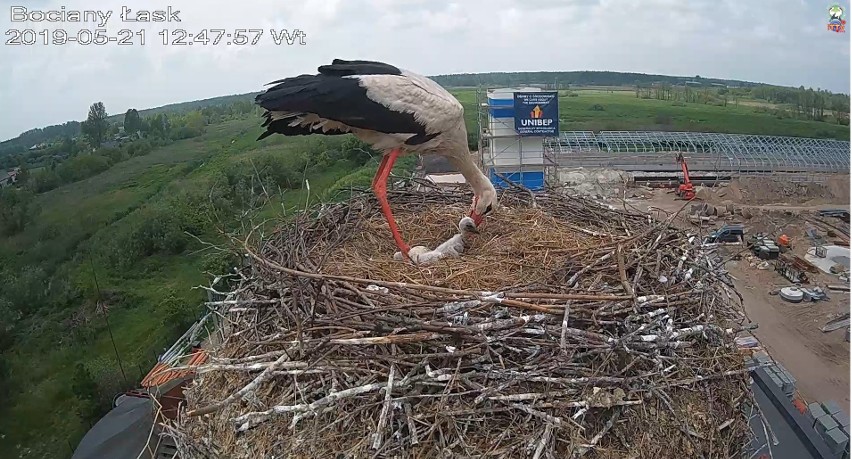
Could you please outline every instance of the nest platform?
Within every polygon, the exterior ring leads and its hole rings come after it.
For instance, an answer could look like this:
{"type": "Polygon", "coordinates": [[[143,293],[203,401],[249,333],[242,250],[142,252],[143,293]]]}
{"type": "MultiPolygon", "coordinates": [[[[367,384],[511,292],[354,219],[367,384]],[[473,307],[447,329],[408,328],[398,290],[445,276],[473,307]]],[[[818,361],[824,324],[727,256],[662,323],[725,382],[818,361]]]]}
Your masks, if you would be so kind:
{"type": "MultiPolygon", "coordinates": [[[[693,239],[668,223],[553,191],[532,194],[511,190],[500,193],[500,206],[461,256],[421,267],[392,259],[395,248],[377,202],[370,193],[357,193],[346,201],[306,212],[283,223],[276,231],[240,248],[251,263],[216,309],[222,321],[209,357],[186,392],[187,406],[169,429],[183,458],[566,458],[736,458],[751,439],[744,406],[752,402],[748,373],[734,340],[744,319],[737,295],[725,273],[693,239]]],[[[457,232],[456,224],[471,206],[469,192],[390,190],[388,198],[406,241],[434,247],[457,232]]]]}

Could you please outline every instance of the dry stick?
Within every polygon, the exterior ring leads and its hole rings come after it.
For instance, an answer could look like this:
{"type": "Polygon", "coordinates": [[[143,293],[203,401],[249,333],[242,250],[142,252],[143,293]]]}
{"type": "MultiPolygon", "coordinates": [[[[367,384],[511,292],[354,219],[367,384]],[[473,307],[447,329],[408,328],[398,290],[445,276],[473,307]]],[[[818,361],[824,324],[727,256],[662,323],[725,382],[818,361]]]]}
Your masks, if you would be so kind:
{"type": "Polygon", "coordinates": [[[437,333],[415,333],[406,335],[395,335],[374,337],[345,339],[333,339],[329,341],[330,344],[347,345],[378,345],[393,344],[414,343],[442,338],[444,335],[437,333]]]}
{"type": "Polygon", "coordinates": [[[534,454],[533,459],[539,459],[543,452],[545,447],[550,441],[553,426],[550,422],[546,423],[544,432],[536,449],[534,454]]]}
{"type": "MultiPolygon", "coordinates": [[[[508,292],[504,292],[503,295],[505,298],[528,299],[568,300],[585,301],[621,301],[630,300],[634,297],[623,295],[605,295],[579,294],[540,293],[508,292]]],[[[586,290],[592,290],[592,287],[586,290]]]]}
{"type": "Polygon", "coordinates": [[[412,411],[410,403],[406,402],[403,405],[406,420],[409,432],[411,445],[417,445],[419,442],[417,434],[416,426],[412,415],[412,411]]]}
{"type": "Polygon", "coordinates": [[[239,426],[237,431],[245,431],[252,427],[251,422],[261,422],[274,414],[283,414],[291,412],[296,412],[315,413],[317,408],[322,407],[340,399],[377,391],[387,386],[385,381],[356,387],[337,392],[332,393],[314,402],[307,404],[275,406],[265,411],[259,412],[250,412],[233,419],[232,421],[239,426]]]}
{"type": "Polygon", "coordinates": [[[572,302],[568,301],[565,305],[564,309],[564,313],[561,326],[562,325],[560,341],[560,347],[563,354],[567,354],[567,349],[566,344],[567,340],[568,318],[569,320],[570,309],[572,302]]]}
{"type": "Polygon", "coordinates": [[[385,396],[383,406],[380,414],[379,421],[374,434],[373,439],[372,448],[378,450],[381,445],[382,437],[382,433],[386,425],[388,413],[390,411],[392,398],[391,394],[393,389],[393,381],[395,373],[395,365],[391,364],[390,370],[388,376],[387,385],[385,388],[385,396]]]}
{"type": "MultiPolygon", "coordinates": [[[[252,258],[271,269],[299,277],[303,277],[321,280],[337,280],[361,284],[374,284],[379,286],[418,290],[472,297],[482,299],[493,294],[493,292],[487,292],[468,290],[462,290],[419,284],[399,282],[390,282],[371,279],[358,278],[347,276],[312,273],[288,268],[259,256],[249,248],[246,240],[243,247],[252,258]]],[[[559,299],[571,299],[593,301],[602,301],[613,300],[614,298],[631,299],[631,297],[619,297],[595,295],[583,295],[561,294],[559,299]]],[[[539,310],[544,307],[538,305],[505,299],[500,303],[539,310]]],[[[613,255],[611,253],[599,261],[604,261],[613,255]]],[[[541,312],[550,312],[543,309],[541,312]]]]}
{"type": "Polygon", "coordinates": [[[274,371],[278,370],[278,366],[284,364],[290,358],[286,353],[277,359],[273,364],[268,367],[250,383],[220,402],[216,403],[194,410],[188,411],[187,416],[197,416],[211,413],[220,409],[236,401],[240,400],[248,393],[256,389],[262,383],[273,376],[274,371]]]}
{"type": "Polygon", "coordinates": [[[619,272],[619,276],[623,287],[626,292],[632,299],[635,295],[634,291],[632,287],[629,283],[627,279],[623,255],[622,250],[622,245],[618,244],[616,251],[617,263],[619,272]]]}
{"type": "MultiPolygon", "coordinates": [[[[331,393],[324,397],[309,404],[287,405],[275,406],[265,411],[248,413],[231,420],[239,426],[237,431],[245,431],[252,427],[252,422],[258,423],[267,420],[269,416],[274,414],[279,415],[292,412],[297,412],[298,416],[294,417],[290,426],[292,429],[299,420],[317,413],[317,409],[325,406],[344,398],[353,397],[367,393],[378,391],[387,386],[388,382],[380,382],[356,387],[337,392],[331,393]]],[[[411,378],[407,377],[400,381],[399,387],[407,387],[411,384],[426,378],[428,375],[421,375],[411,378]]],[[[449,374],[444,377],[431,378],[435,380],[444,380],[449,379],[449,374]]]]}
{"type": "MultiPolygon", "coordinates": [[[[567,338],[568,326],[568,321],[570,309],[572,302],[569,300],[566,304],[563,318],[560,342],[560,346],[564,355],[567,353],[566,342],[567,338]]],[[[588,289],[590,291],[595,288],[602,276],[602,274],[598,274],[598,275],[595,279],[590,285],[588,289]]]]}
{"type": "Polygon", "coordinates": [[[620,408],[616,408],[608,421],[600,432],[593,437],[589,444],[580,445],[579,449],[573,452],[573,457],[580,457],[584,455],[589,451],[594,448],[603,437],[613,426],[620,413],[620,408]]]}

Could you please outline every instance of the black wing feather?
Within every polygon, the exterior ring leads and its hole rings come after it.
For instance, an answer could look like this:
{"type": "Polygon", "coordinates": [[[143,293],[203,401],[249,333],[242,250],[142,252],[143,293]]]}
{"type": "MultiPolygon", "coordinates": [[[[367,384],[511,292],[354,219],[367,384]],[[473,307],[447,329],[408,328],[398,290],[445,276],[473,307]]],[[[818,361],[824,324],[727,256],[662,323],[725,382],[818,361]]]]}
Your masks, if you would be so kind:
{"type": "Polygon", "coordinates": [[[331,65],[324,65],[319,67],[318,70],[321,74],[333,76],[370,75],[401,75],[402,71],[396,67],[382,62],[359,60],[353,60],[349,61],[338,59],[334,59],[331,65]]]}
{"type": "Polygon", "coordinates": [[[268,111],[265,115],[265,120],[260,127],[266,127],[266,130],[256,139],[259,141],[273,134],[280,134],[288,136],[313,135],[313,134],[328,135],[343,135],[349,132],[335,129],[321,130],[315,130],[308,126],[303,126],[299,125],[293,126],[288,125],[293,122],[298,115],[295,115],[284,118],[274,119],[268,111]]]}
{"type": "Polygon", "coordinates": [[[311,131],[309,127],[288,127],[296,115],[312,114],[353,127],[391,134],[414,134],[410,144],[422,143],[435,135],[426,135],[425,126],[416,121],[413,114],[394,111],[368,97],[366,88],[362,87],[357,78],[343,78],[344,76],[365,75],[400,75],[401,71],[397,68],[380,62],[366,61],[347,61],[336,59],[331,64],[319,67],[320,73],[315,75],[301,75],[275,81],[273,86],[255,97],[255,102],[266,110],[266,120],[262,126],[268,129],[260,138],[276,133],[284,135],[305,135],[314,133],[330,135],[336,135],[344,132],[332,131],[324,133],[320,131],[311,131]],[[294,114],[283,120],[272,120],[270,112],[284,112],[294,114]]]}

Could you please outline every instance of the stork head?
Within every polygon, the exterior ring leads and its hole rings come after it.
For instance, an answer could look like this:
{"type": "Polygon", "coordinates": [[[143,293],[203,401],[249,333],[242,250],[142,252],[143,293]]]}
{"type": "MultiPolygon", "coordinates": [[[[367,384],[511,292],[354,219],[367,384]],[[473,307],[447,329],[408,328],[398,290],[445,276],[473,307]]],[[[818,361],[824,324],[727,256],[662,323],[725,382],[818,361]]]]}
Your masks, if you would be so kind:
{"type": "Polygon", "coordinates": [[[477,227],[481,225],[486,215],[493,212],[497,205],[496,192],[492,187],[479,194],[474,196],[469,217],[473,222],[473,224],[477,227]]]}
{"type": "Polygon", "coordinates": [[[472,218],[468,216],[464,216],[460,221],[458,225],[459,230],[460,234],[464,235],[472,233],[477,235],[479,232],[472,218]]]}

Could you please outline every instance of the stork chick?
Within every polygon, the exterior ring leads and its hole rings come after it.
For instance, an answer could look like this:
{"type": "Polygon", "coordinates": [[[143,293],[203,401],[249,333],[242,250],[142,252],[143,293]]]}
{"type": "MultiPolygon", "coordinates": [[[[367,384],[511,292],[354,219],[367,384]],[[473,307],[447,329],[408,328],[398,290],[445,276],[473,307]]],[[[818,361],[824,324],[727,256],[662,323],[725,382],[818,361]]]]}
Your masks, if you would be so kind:
{"type": "MultiPolygon", "coordinates": [[[[459,233],[454,235],[431,251],[424,246],[415,246],[410,249],[407,257],[417,264],[428,264],[447,257],[455,258],[461,255],[465,248],[465,238],[473,234],[478,234],[479,232],[473,219],[467,216],[462,218],[458,224],[459,233]]],[[[394,255],[394,259],[400,261],[404,260],[402,252],[398,251],[394,255]]]]}

